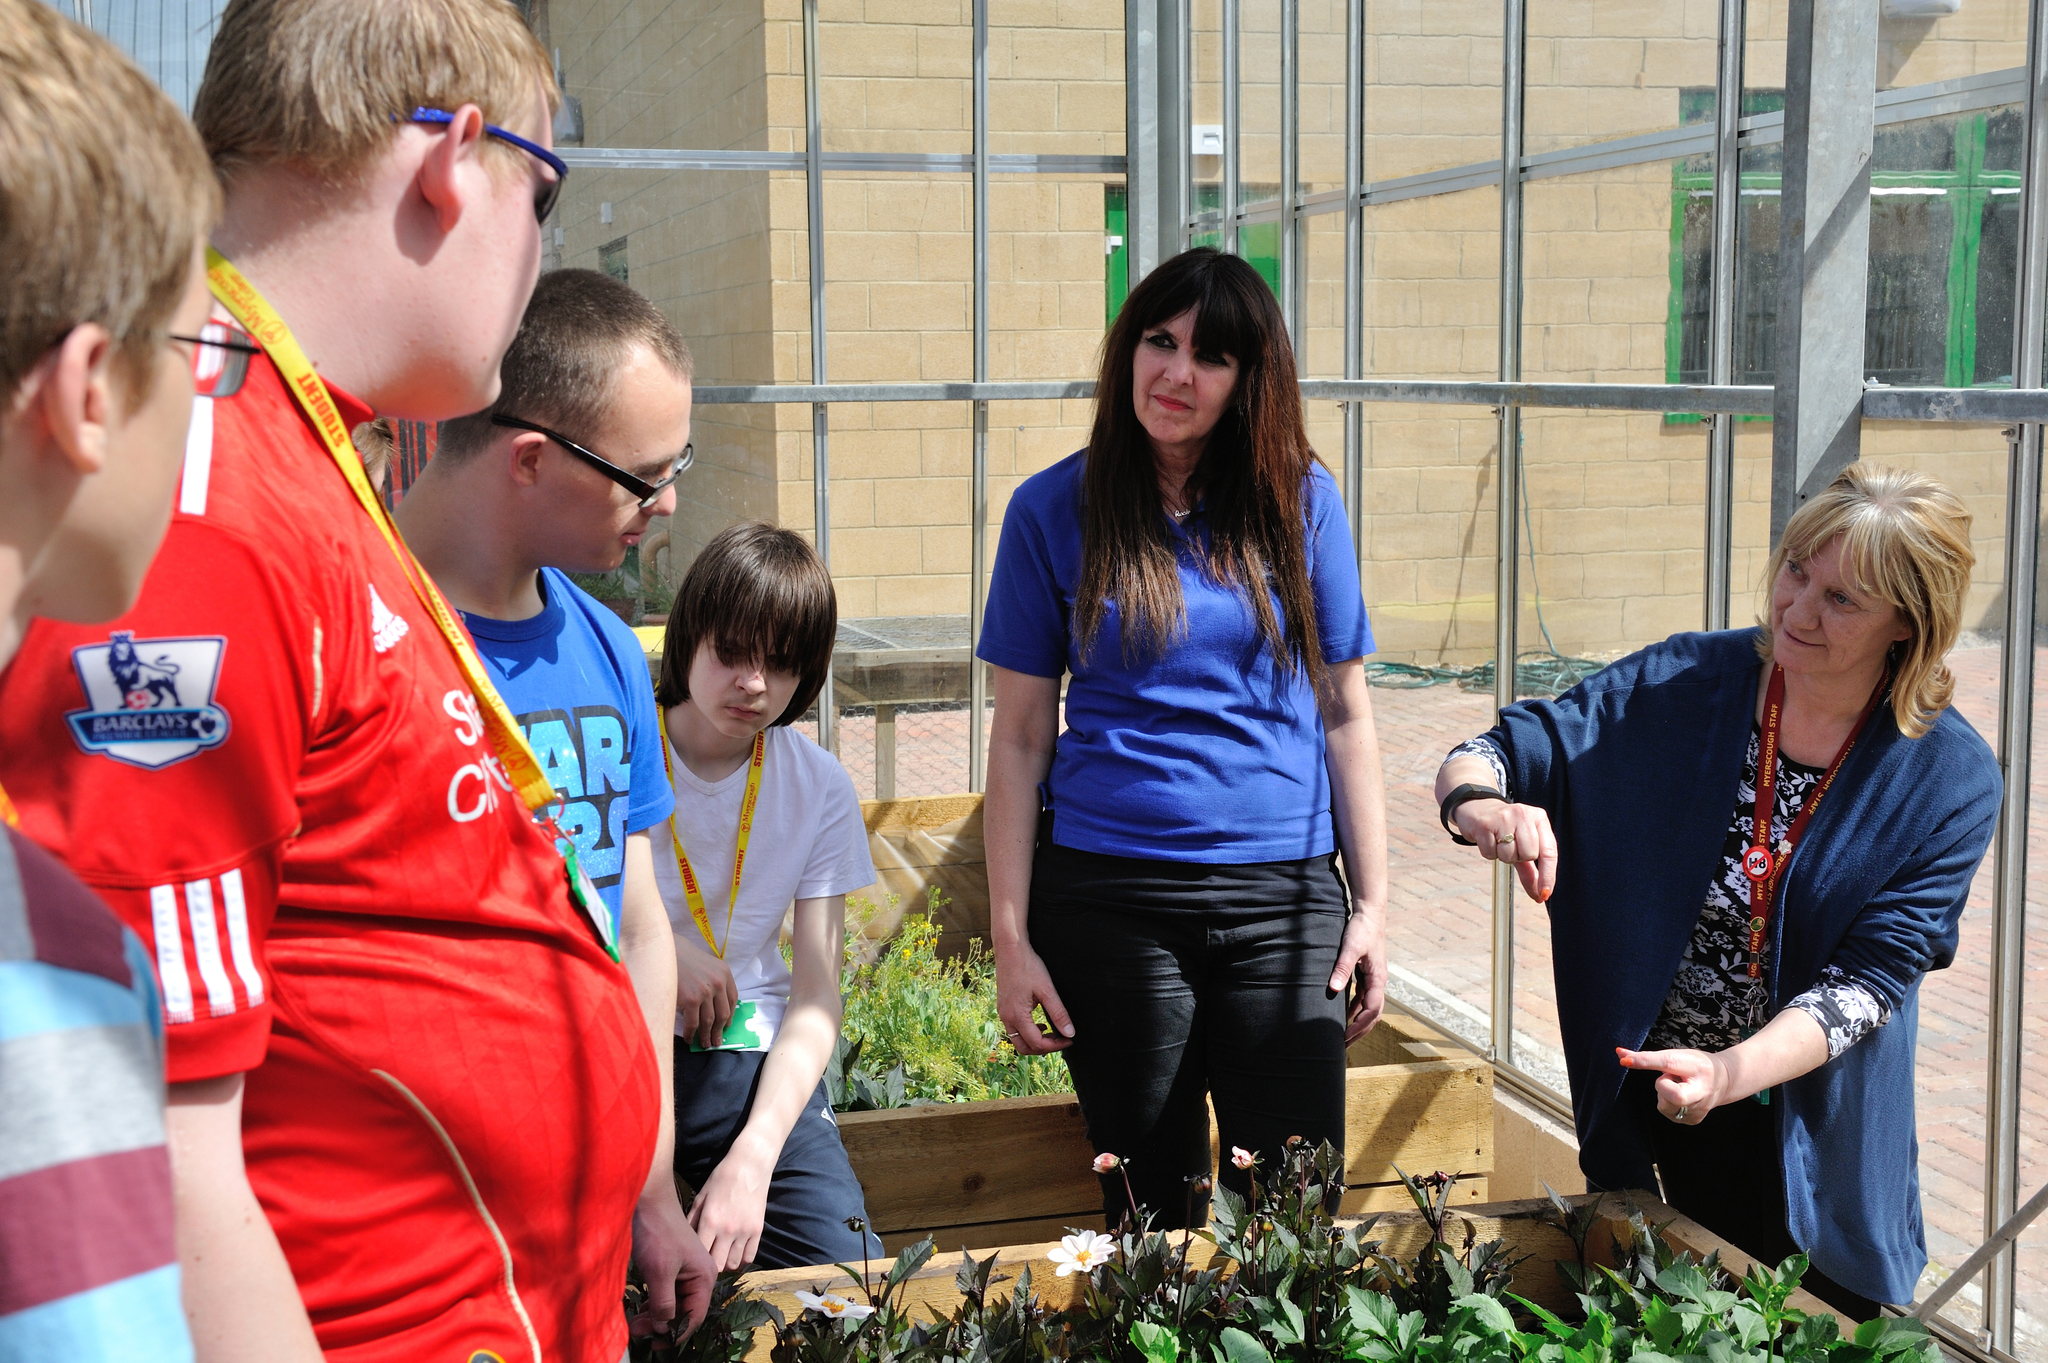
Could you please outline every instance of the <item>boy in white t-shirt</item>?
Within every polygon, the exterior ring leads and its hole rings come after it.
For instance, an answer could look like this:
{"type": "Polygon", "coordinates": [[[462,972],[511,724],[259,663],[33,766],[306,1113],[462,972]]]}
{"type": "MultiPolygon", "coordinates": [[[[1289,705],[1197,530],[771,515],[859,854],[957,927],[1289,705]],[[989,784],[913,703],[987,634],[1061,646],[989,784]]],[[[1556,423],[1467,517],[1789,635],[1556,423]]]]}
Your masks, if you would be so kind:
{"type": "Polygon", "coordinates": [[[808,543],[791,532],[753,521],[732,526],[712,539],[689,569],[669,618],[657,695],[677,809],[669,827],[656,827],[656,877],[675,928],[678,971],[675,1171],[697,1190],[690,1218],[718,1267],[789,1267],[849,1261],[880,1250],[879,1242],[847,1227],[847,1218],[865,1218],[864,1197],[845,1154],[821,1079],[839,1036],[845,895],[876,881],[859,804],[848,775],[833,756],[788,726],[818,697],[836,634],[836,601],[830,575],[808,543]],[[792,970],[779,951],[780,928],[793,901],[792,970]]]}

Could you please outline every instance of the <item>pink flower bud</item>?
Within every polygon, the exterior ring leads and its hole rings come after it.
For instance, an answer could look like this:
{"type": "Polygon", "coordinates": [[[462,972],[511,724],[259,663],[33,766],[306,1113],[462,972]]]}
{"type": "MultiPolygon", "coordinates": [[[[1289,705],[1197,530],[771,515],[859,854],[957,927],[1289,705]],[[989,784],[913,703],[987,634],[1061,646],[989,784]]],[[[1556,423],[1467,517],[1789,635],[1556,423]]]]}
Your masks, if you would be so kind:
{"type": "Polygon", "coordinates": [[[1119,1167],[1122,1161],[1116,1155],[1109,1153],[1104,1153],[1097,1156],[1092,1163],[1093,1170],[1098,1174],[1105,1174],[1119,1167]]]}
{"type": "Polygon", "coordinates": [[[1240,1169],[1249,1169],[1253,1166],[1254,1158],[1251,1153],[1240,1147],[1232,1146],[1231,1161],[1234,1166],[1240,1169]]]}

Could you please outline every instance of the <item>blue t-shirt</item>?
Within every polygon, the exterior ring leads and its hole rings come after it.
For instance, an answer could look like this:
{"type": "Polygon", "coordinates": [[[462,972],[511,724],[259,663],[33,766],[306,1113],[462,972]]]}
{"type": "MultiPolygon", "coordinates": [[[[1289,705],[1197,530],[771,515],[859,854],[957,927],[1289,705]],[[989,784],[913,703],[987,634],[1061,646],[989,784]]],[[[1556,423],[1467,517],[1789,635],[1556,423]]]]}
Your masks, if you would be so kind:
{"type": "MultiPolygon", "coordinates": [[[[1142,650],[1135,665],[1124,663],[1119,608],[1110,601],[1090,660],[1084,666],[1070,626],[1082,564],[1082,451],[1025,481],[1013,496],[1004,520],[977,656],[994,665],[1045,678],[1071,673],[1065,701],[1065,731],[1059,736],[1048,780],[1055,844],[1077,850],[1172,861],[1233,865],[1327,855],[1336,845],[1320,712],[1305,667],[1285,676],[1262,640],[1246,597],[1207,578],[1185,541],[1202,530],[1199,509],[1176,531],[1184,538],[1179,575],[1188,632],[1155,658],[1142,650]]],[[[1362,657],[1374,649],[1341,497],[1329,472],[1315,465],[1306,489],[1307,555],[1323,659],[1330,664],[1362,657]]]]}
{"type": "Polygon", "coordinates": [[[576,843],[579,859],[612,913],[615,932],[620,920],[625,839],[667,819],[675,803],[662,766],[658,717],[642,645],[622,619],[553,568],[543,568],[540,583],[545,608],[533,617],[509,622],[463,612],[463,618],[494,681],[563,803],[556,822],[576,843]]]}

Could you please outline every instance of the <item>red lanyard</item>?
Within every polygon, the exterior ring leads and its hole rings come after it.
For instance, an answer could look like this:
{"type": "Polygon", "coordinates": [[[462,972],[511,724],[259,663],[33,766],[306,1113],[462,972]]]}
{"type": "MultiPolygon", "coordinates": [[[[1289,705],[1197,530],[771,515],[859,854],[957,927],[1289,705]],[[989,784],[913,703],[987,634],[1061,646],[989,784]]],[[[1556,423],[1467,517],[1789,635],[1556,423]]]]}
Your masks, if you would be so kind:
{"type": "Polygon", "coordinates": [[[1890,680],[1889,672],[1881,679],[1844,744],[1775,849],[1768,844],[1775,806],[1779,726],[1785,691],[1783,668],[1774,664],[1765,699],[1759,756],[1754,819],[1754,843],[1743,856],[1743,871],[1752,880],[1748,975],[1753,981],[1761,978],[1761,949],[1784,867],[1853,746],[1880,703],[1890,680]]]}

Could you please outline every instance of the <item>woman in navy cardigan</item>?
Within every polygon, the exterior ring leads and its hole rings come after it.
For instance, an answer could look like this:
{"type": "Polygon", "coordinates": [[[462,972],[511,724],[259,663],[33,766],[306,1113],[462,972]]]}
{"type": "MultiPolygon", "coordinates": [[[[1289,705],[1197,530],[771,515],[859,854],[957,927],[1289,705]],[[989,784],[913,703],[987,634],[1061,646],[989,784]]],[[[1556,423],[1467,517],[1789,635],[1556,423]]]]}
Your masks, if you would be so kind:
{"type": "Polygon", "coordinates": [[[1436,782],[1446,828],[1485,857],[1514,864],[1525,889],[1550,910],[1559,1011],[1584,1174],[1599,1189],[1652,1188],[1655,1164],[1667,1202],[1763,1260],[1808,1254],[1807,1287],[1858,1320],[1875,1315],[1877,1302],[1909,1302],[1926,1259],[1917,1180],[1913,1073],[1919,979],[1952,962],[1968,888],[1992,836],[2002,785],[1993,752],[1948,702],[1954,685],[1942,660],[1956,638],[1972,565],[1968,512],[1946,488],[1925,475],[1857,463],[1794,515],[1771,562],[1768,628],[1681,635],[1619,661],[1557,699],[1517,702],[1490,732],[1453,750],[1436,782]],[[1767,836],[1756,837],[1760,802],[1770,807],[1767,836]]]}

